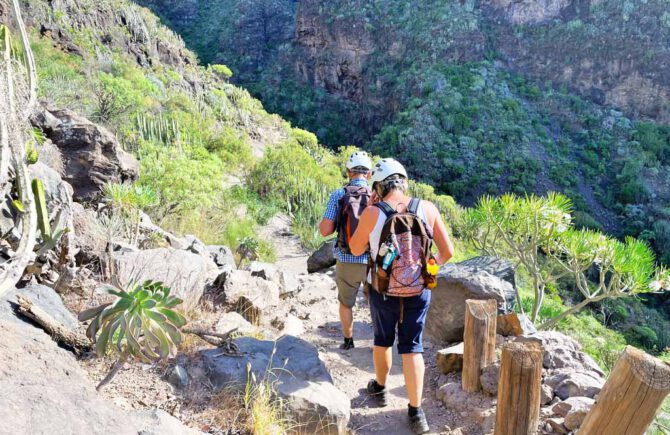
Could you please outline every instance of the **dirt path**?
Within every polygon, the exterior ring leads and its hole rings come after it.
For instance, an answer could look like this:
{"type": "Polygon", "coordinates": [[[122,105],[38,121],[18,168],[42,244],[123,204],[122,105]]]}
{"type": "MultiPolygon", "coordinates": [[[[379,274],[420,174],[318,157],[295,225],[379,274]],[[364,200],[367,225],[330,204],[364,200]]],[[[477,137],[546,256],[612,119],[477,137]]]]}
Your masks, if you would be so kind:
{"type": "MultiPolygon", "coordinates": [[[[372,354],[373,335],[369,310],[364,295],[360,292],[354,312],[355,322],[354,329],[355,349],[343,351],[338,348],[341,341],[341,331],[338,314],[338,305],[333,277],[331,271],[325,274],[312,274],[297,298],[290,301],[291,309],[298,305],[301,311],[307,310],[309,317],[304,320],[305,332],[301,338],[316,345],[322,359],[330,372],[336,386],[351,398],[352,414],[349,427],[354,434],[411,434],[407,427],[407,398],[404,386],[401,359],[394,347],[393,367],[387,384],[390,392],[389,405],[384,408],[378,408],[371,404],[365,390],[368,381],[374,377],[372,354]]],[[[454,434],[478,434],[459,427],[459,416],[445,409],[441,402],[434,398],[440,375],[435,366],[435,354],[438,349],[430,343],[424,342],[426,369],[423,406],[433,433],[454,434]]],[[[284,270],[297,273],[306,273],[307,253],[300,247],[299,242],[290,232],[287,219],[276,216],[262,234],[275,244],[278,258],[277,265],[284,270]]]]}

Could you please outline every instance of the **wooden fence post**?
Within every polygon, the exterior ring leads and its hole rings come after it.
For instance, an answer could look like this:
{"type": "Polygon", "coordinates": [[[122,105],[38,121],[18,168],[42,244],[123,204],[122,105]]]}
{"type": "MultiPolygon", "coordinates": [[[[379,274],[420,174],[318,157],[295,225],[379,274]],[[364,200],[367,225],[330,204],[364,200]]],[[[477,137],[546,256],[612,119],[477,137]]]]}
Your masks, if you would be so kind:
{"type": "Polygon", "coordinates": [[[495,361],[497,306],[496,300],[466,300],[465,319],[462,382],[463,390],[467,392],[475,392],[481,390],[480,374],[483,368],[495,361]]]}
{"type": "Polygon", "coordinates": [[[634,347],[627,346],[615,366],[599,395],[597,402],[587,415],[579,431],[579,435],[643,435],[652,422],[657,411],[670,391],[670,364],[661,361],[634,347]]]}
{"type": "Polygon", "coordinates": [[[524,435],[535,434],[538,430],[541,389],[541,379],[544,353],[540,344],[533,342],[514,342],[503,345],[498,389],[496,419],[494,435],[524,435]]]}

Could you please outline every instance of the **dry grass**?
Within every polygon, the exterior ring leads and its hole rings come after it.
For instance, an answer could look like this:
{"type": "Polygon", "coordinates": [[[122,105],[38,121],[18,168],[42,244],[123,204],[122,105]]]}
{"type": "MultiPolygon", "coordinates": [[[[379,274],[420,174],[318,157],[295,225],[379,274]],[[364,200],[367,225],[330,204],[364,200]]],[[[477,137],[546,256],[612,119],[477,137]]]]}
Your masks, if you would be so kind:
{"type": "Polygon", "coordinates": [[[296,426],[286,413],[283,401],[274,392],[272,383],[267,380],[258,381],[251,373],[244,390],[240,391],[231,387],[223,390],[211,396],[207,409],[197,415],[197,419],[215,434],[222,430],[226,433],[242,433],[254,435],[282,435],[296,432],[296,426]]]}

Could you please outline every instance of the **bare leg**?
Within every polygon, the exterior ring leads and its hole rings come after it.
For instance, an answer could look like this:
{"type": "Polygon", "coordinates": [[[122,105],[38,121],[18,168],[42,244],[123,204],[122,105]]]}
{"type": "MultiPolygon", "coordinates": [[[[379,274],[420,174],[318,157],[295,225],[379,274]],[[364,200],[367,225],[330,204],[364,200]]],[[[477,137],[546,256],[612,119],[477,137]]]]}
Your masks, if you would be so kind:
{"type": "Polygon", "coordinates": [[[342,328],[342,333],[345,338],[352,338],[353,334],[353,312],[352,308],[345,306],[341,302],[339,308],[339,312],[342,328]]]}
{"type": "Polygon", "coordinates": [[[425,369],[423,355],[420,353],[413,353],[409,354],[402,354],[403,368],[403,372],[409,400],[410,405],[414,407],[419,407],[421,404],[425,369]]]}
{"type": "Polygon", "coordinates": [[[376,380],[378,384],[383,386],[386,385],[387,377],[391,369],[392,363],[392,347],[387,347],[373,346],[373,359],[375,370],[376,380]]]}

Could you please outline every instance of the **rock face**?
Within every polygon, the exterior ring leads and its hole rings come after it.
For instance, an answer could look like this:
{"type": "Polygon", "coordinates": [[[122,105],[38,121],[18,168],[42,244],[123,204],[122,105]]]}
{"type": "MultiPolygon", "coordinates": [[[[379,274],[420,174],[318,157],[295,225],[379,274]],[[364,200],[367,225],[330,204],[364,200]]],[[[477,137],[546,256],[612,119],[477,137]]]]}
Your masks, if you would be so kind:
{"type": "Polygon", "coordinates": [[[367,58],[375,48],[375,44],[367,30],[364,22],[349,22],[345,25],[336,25],[326,26],[323,21],[325,17],[320,14],[320,3],[313,1],[303,1],[296,17],[296,43],[301,52],[301,56],[297,57],[296,69],[301,75],[303,80],[317,87],[351,100],[359,102],[363,99],[365,91],[365,84],[363,78],[363,71],[367,58]]]}
{"type": "Polygon", "coordinates": [[[490,257],[479,257],[459,263],[443,266],[438,275],[438,285],[433,291],[430,310],[428,316],[425,331],[426,336],[437,343],[462,341],[463,337],[465,301],[469,299],[495,299],[499,305],[499,313],[506,313],[511,311],[515,301],[516,295],[512,265],[506,261],[490,257]]]}
{"type": "Polygon", "coordinates": [[[65,171],[64,179],[74,187],[74,200],[79,201],[92,201],[99,197],[101,188],[108,182],[131,182],[137,180],[139,168],[138,162],[129,154],[123,151],[115,136],[109,131],[66,109],[58,110],[45,108],[34,117],[33,123],[42,130],[45,134],[61,151],[64,159],[65,171]]]}
{"type": "Polygon", "coordinates": [[[70,327],[74,327],[79,324],[63,305],[59,297],[52,289],[42,286],[30,286],[23,289],[11,291],[0,297],[0,392],[0,419],[3,433],[11,433],[87,435],[102,435],[111,434],[128,435],[147,434],[176,435],[183,434],[194,435],[199,432],[191,431],[175,419],[160,411],[155,411],[158,420],[148,417],[153,411],[130,415],[108,403],[96,393],[93,384],[86,373],[79,365],[73,355],[60,347],[43,331],[16,317],[10,305],[18,292],[27,297],[57,320],[70,327]]]}
{"type": "Polygon", "coordinates": [[[334,240],[325,243],[307,259],[308,273],[313,273],[325,270],[335,265],[336,264],[336,260],[334,256],[333,249],[335,244],[334,240]]]}
{"type": "Polygon", "coordinates": [[[563,10],[571,4],[571,0],[489,0],[488,3],[493,7],[497,9],[501,9],[509,21],[514,24],[536,24],[541,23],[559,16],[563,10]]]}
{"type": "Polygon", "coordinates": [[[187,309],[195,307],[200,300],[207,284],[215,279],[219,273],[216,266],[207,255],[207,257],[186,251],[169,248],[154,249],[132,252],[115,252],[114,260],[119,278],[122,283],[141,282],[148,280],[160,281],[172,289],[173,294],[185,300],[183,306],[187,309]]]}
{"type": "Polygon", "coordinates": [[[331,378],[313,345],[292,336],[286,336],[275,341],[261,341],[248,337],[241,338],[236,341],[240,351],[243,355],[242,359],[238,357],[222,355],[220,351],[215,349],[202,352],[203,361],[211,383],[216,389],[231,388],[243,389],[247,382],[247,363],[258,380],[266,380],[273,383],[278,394],[286,399],[289,408],[294,418],[303,423],[306,433],[325,433],[344,434],[350,415],[350,403],[348,397],[334,386],[331,378]]]}

